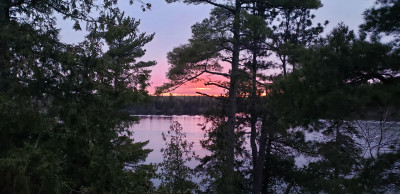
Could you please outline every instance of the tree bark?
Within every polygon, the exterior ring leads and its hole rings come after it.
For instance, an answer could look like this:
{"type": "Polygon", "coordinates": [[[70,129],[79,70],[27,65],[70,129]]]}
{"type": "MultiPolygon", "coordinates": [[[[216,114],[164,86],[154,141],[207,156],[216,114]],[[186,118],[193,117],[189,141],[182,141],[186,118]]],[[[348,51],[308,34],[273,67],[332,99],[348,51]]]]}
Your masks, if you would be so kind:
{"type": "Polygon", "coordinates": [[[222,188],[224,193],[235,193],[236,189],[235,188],[234,176],[235,178],[234,169],[234,158],[235,136],[236,115],[237,107],[237,85],[239,60],[240,48],[240,18],[241,4],[240,0],[235,0],[235,7],[233,25],[233,41],[232,65],[230,77],[230,81],[228,101],[229,101],[227,127],[225,128],[226,142],[225,151],[226,157],[226,161],[223,168],[222,173],[222,188]]]}
{"type": "Polygon", "coordinates": [[[11,2],[10,0],[1,0],[0,3],[0,90],[1,92],[6,91],[7,86],[6,82],[7,82],[6,70],[5,69],[8,62],[7,57],[7,53],[8,47],[7,40],[4,35],[5,31],[10,20],[9,10],[11,2]]]}
{"type": "MultiPolygon", "coordinates": [[[[259,148],[257,148],[257,141],[256,143],[257,135],[257,130],[256,126],[258,118],[258,113],[256,107],[258,102],[257,89],[257,59],[258,55],[257,44],[257,38],[253,38],[253,47],[252,51],[253,55],[252,61],[251,76],[251,82],[252,86],[250,102],[251,104],[250,109],[250,121],[251,135],[250,139],[252,152],[253,170],[252,174],[253,176],[253,194],[259,194],[261,191],[263,175],[263,170],[265,159],[265,143],[263,143],[264,139],[262,133],[259,142],[259,148]]],[[[254,5],[253,14],[254,15],[256,14],[255,9],[256,5],[254,5]]],[[[264,132],[263,128],[262,126],[261,133],[264,132]]]]}
{"type": "MultiPolygon", "coordinates": [[[[268,158],[269,158],[271,154],[272,144],[272,138],[273,134],[271,133],[266,133],[266,142],[264,147],[266,147],[264,159],[264,166],[266,163],[265,169],[264,182],[263,191],[264,189],[263,193],[267,193],[268,191],[270,172],[269,174],[268,158]]],[[[264,126],[264,123],[263,124],[264,126]]]]}
{"type": "MultiPolygon", "coordinates": [[[[253,187],[252,194],[260,194],[262,189],[263,184],[264,172],[264,167],[266,159],[266,152],[267,128],[270,127],[267,122],[267,115],[264,115],[262,118],[261,134],[259,135],[258,148],[257,145],[257,130],[256,125],[260,116],[259,112],[256,108],[260,101],[260,99],[257,93],[257,58],[259,54],[258,45],[259,38],[255,37],[253,39],[253,46],[252,50],[253,56],[252,60],[251,77],[252,90],[251,91],[251,104],[250,117],[251,137],[250,137],[252,153],[253,169],[252,173],[253,177],[253,187]]],[[[252,14],[257,16],[262,17],[265,10],[262,8],[256,12],[256,8],[258,8],[257,3],[253,3],[253,12],[252,14]]],[[[257,28],[257,25],[252,27],[257,28]]]]}
{"type": "Polygon", "coordinates": [[[251,96],[250,101],[251,99],[250,114],[250,123],[251,133],[250,140],[252,152],[253,172],[252,171],[253,177],[253,193],[256,194],[260,193],[261,189],[261,184],[260,169],[256,168],[258,167],[258,162],[259,152],[257,148],[256,140],[257,134],[257,130],[256,125],[258,116],[256,110],[256,102],[257,98],[256,93],[257,88],[256,87],[256,71],[257,73],[256,64],[257,60],[256,62],[257,55],[255,50],[253,50],[252,74],[252,87],[251,96]]]}
{"type": "MultiPolygon", "coordinates": [[[[340,128],[342,124],[342,122],[340,121],[335,121],[335,134],[336,132],[335,141],[335,149],[340,152],[341,149],[339,148],[341,147],[340,144],[340,138],[341,140],[340,134],[341,136],[340,132],[340,128]]],[[[334,168],[334,173],[335,179],[338,179],[339,177],[339,165],[337,161],[335,161],[334,168]]]]}
{"type": "MultiPolygon", "coordinates": [[[[264,115],[263,121],[262,119],[263,124],[261,130],[259,145],[258,157],[256,159],[256,163],[254,164],[253,171],[253,194],[257,194],[261,193],[262,185],[264,177],[264,168],[266,160],[267,148],[267,137],[268,139],[267,127],[271,127],[267,124],[268,122],[264,115]]],[[[271,146],[270,144],[269,147],[271,146]]]]}

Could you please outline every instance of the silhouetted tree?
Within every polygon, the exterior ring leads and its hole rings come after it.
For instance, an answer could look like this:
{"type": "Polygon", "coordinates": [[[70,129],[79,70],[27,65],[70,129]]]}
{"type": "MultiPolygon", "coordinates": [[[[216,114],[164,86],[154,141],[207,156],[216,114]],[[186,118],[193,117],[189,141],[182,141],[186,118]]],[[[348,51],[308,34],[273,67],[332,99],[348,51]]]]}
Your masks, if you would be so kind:
{"type": "Polygon", "coordinates": [[[143,46],[151,40],[154,36],[138,32],[139,22],[123,14],[116,6],[117,1],[105,1],[102,5],[89,1],[16,1],[6,0],[0,2],[0,127],[1,138],[0,169],[0,193],[69,193],[73,192],[92,193],[103,193],[107,192],[120,193],[128,192],[143,193],[151,190],[152,184],[150,180],[154,171],[152,166],[140,165],[150,151],[143,148],[148,142],[134,143],[128,127],[135,119],[121,109],[127,104],[140,101],[147,96],[145,89],[148,84],[149,72],[146,67],[153,66],[154,62],[138,62],[137,59],[144,55],[143,46]],[[80,23],[87,23],[87,33],[85,40],[75,45],[62,43],[59,39],[59,31],[55,26],[55,14],[75,21],[74,29],[80,30],[80,23]],[[102,49],[104,44],[108,46],[107,50],[102,49]],[[96,16],[91,17],[94,11],[96,16]]]}
{"type": "Polygon", "coordinates": [[[183,132],[183,128],[178,122],[174,122],[170,127],[167,134],[162,133],[162,137],[165,142],[166,147],[161,149],[162,154],[164,158],[162,162],[158,166],[161,171],[158,175],[160,176],[162,182],[158,191],[164,193],[192,193],[198,186],[191,180],[194,176],[194,170],[187,166],[187,162],[189,162],[195,158],[195,153],[196,152],[192,151],[193,143],[183,139],[186,138],[186,133],[183,132]]]}

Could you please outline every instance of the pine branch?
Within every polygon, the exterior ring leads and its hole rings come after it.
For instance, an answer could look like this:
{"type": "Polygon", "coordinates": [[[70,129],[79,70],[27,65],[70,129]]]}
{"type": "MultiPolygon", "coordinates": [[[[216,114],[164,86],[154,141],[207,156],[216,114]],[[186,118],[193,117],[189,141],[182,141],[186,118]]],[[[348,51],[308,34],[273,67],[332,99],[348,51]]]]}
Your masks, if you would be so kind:
{"type": "Polygon", "coordinates": [[[227,6],[222,4],[216,3],[210,0],[199,0],[200,2],[204,2],[214,6],[219,7],[225,9],[230,12],[234,14],[235,12],[235,10],[227,6]]]}
{"type": "Polygon", "coordinates": [[[229,87],[227,87],[215,82],[208,82],[204,84],[207,86],[212,85],[222,88],[229,90],[229,87]]]}

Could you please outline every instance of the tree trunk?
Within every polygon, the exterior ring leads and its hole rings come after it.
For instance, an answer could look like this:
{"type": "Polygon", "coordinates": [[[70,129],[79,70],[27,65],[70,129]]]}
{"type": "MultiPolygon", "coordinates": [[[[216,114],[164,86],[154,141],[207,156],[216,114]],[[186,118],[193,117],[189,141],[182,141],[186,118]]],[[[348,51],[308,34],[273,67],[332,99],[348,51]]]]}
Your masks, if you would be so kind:
{"type": "MultiPolygon", "coordinates": [[[[252,153],[253,169],[252,173],[253,177],[253,194],[258,194],[261,192],[263,176],[263,172],[265,161],[265,140],[266,136],[264,124],[261,129],[261,135],[259,139],[259,148],[257,148],[256,137],[257,139],[257,130],[256,126],[258,118],[258,112],[256,108],[258,102],[257,89],[257,59],[258,52],[257,47],[257,38],[253,38],[253,46],[252,53],[253,53],[251,74],[252,78],[251,79],[252,86],[251,95],[250,117],[251,137],[250,137],[252,153]]],[[[255,9],[253,9],[253,15],[255,15],[255,9]]],[[[253,6],[256,7],[256,5],[253,6]]],[[[264,123],[264,118],[263,121],[264,123]]]]}
{"type": "Polygon", "coordinates": [[[6,64],[8,63],[7,57],[7,53],[8,47],[7,40],[4,35],[5,31],[10,20],[9,9],[11,4],[10,0],[1,0],[0,3],[0,92],[3,92],[7,90],[7,76],[5,68],[6,68],[6,64]]]}
{"type": "MultiPolygon", "coordinates": [[[[268,139],[267,127],[270,127],[264,115],[263,121],[262,119],[263,124],[261,130],[261,132],[259,146],[258,156],[254,165],[253,170],[253,194],[257,194],[261,193],[262,185],[264,178],[264,168],[266,160],[267,148],[267,137],[268,139]]],[[[269,143],[269,147],[271,146],[269,143]]]]}
{"type": "MultiPolygon", "coordinates": [[[[251,89],[250,104],[251,102],[250,109],[250,123],[251,133],[250,140],[252,152],[253,172],[252,171],[253,179],[253,194],[258,193],[256,194],[260,193],[261,189],[261,178],[259,174],[259,169],[257,168],[259,152],[258,151],[256,142],[257,132],[256,124],[258,119],[257,111],[256,110],[257,92],[256,94],[257,88],[256,82],[257,76],[256,78],[257,68],[257,38],[253,38],[253,45],[252,52],[253,56],[252,61],[251,76],[251,85],[252,83],[251,89]]],[[[256,15],[256,10],[255,12],[256,5],[254,2],[253,7],[253,15],[256,15]]]]}
{"type": "Polygon", "coordinates": [[[240,48],[240,14],[241,4],[240,0],[236,0],[235,4],[235,8],[233,26],[233,42],[232,65],[230,77],[230,81],[228,101],[229,101],[227,127],[225,128],[226,142],[225,151],[226,157],[226,161],[223,168],[222,173],[222,188],[224,193],[235,193],[235,187],[234,176],[235,178],[234,169],[234,158],[235,136],[236,113],[237,109],[237,85],[239,60],[240,48]]]}
{"type": "MultiPolygon", "coordinates": [[[[342,124],[341,122],[337,121],[335,121],[335,134],[336,132],[335,141],[335,149],[339,151],[339,153],[341,149],[340,148],[340,128],[342,124]]],[[[337,161],[336,161],[334,165],[334,173],[335,179],[338,179],[339,177],[339,165],[337,161]]]]}
{"type": "Polygon", "coordinates": [[[286,27],[284,36],[284,40],[283,44],[285,44],[284,48],[285,54],[284,52],[283,57],[282,64],[284,77],[288,76],[287,75],[287,54],[286,54],[288,49],[286,43],[290,42],[289,41],[290,32],[289,29],[291,9],[286,12],[286,16],[287,20],[285,25],[286,27]]]}
{"type": "Polygon", "coordinates": [[[272,144],[272,133],[266,133],[266,142],[264,147],[266,147],[264,159],[264,166],[266,163],[265,170],[265,174],[266,172],[264,179],[265,180],[263,188],[263,193],[268,193],[269,179],[270,176],[268,162],[268,156],[269,158],[271,154],[272,144]]]}
{"type": "Polygon", "coordinates": [[[1,0],[0,3],[0,24],[4,25],[4,24],[8,23],[10,19],[9,10],[10,9],[11,1],[9,0],[1,0]]]}
{"type": "Polygon", "coordinates": [[[261,181],[262,177],[260,177],[260,169],[257,168],[258,166],[259,150],[258,152],[256,141],[257,134],[257,130],[256,125],[258,116],[256,110],[256,82],[256,55],[254,50],[253,52],[252,83],[251,99],[250,114],[250,119],[251,135],[250,140],[252,152],[253,172],[252,171],[253,177],[253,193],[260,193],[261,187],[261,181]]]}
{"type": "Polygon", "coordinates": [[[286,55],[283,56],[282,64],[284,77],[287,77],[287,68],[286,65],[287,67],[286,60],[286,55]]]}

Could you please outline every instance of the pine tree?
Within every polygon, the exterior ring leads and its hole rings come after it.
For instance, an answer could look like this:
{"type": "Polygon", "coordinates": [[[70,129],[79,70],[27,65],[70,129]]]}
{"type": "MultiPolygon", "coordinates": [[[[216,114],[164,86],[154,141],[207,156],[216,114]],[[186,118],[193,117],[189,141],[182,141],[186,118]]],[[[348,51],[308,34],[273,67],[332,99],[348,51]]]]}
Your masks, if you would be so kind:
{"type": "Polygon", "coordinates": [[[146,67],[152,66],[155,62],[137,62],[136,59],[144,55],[143,45],[150,41],[153,37],[137,32],[139,23],[132,18],[126,17],[117,9],[115,1],[105,1],[105,5],[97,5],[90,1],[2,1],[0,5],[2,24],[0,28],[1,58],[0,70],[1,88],[0,92],[1,138],[5,140],[1,142],[0,168],[1,176],[0,186],[2,193],[61,193],[74,192],[99,193],[148,192],[152,187],[150,179],[154,171],[153,167],[140,164],[150,151],[143,148],[147,143],[135,143],[127,128],[131,122],[137,120],[122,110],[127,103],[140,102],[147,94],[145,90],[149,72],[146,67]],[[62,43],[58,38],[59,30],[55,28],[55,12],[75,21],[74,29],[80,29],[79,22],[86,22],[88,34],[83,42],[73,45],[62,43]],[[94,9],[102,10],[96,18],[89,17],[94,9]],[[103,51],[103,42],[109,46],[109,50],[103,51]]]}
{"type": "Polygon", "coordinates": [[[162,133],[162,137],[165,142],[166,147],[161,149],[162,154],[164,158],[162,162],[158,166],[161,171],[159,175],[162,181],[158,192],[167,193],[193,193],[198,186],[191,180],[194,176],[194,169],[188,167],[186,163],[194,159],[196,156],[194,151],[192,151],[193,143],[183,139],[186,137],[186,133],[183,132],[183,128],[178,122],[174,122],[170,127],[170,130],[168,130],[167,134],[162,133]]]}
{"type": "MultiPolygon", "coordinates": [[[[214,70],[209,68],[209,66],[220,69],[218,64],[216,58],[222,57],[231,64],[231,69],[229,74],[220,73],[214,72],[214,74],[220,75],[229,78],[229,84],[225,85],[217,83],[211,83],[227,89],[228,104],[226,114],[228,119],[223,128],[225,141],[224,152],[222,153],[226,159],[222,167],[222,182],[219,188],[219,192],[236,193],[234,184],[235,174],[234,165],[235,155],[234,151],[235,143],[235,133],[237,106],[237,90],[239,82],[239,63],[241,42],[240,41],[240,31],[242,6],[248,2],[237,0],[229,4],[221,4],[217,2],[206,0],[184,0],[183,2],[190,4],[198,4],[203,3],[212,5],[216,7],[213,16],[224,17],[229,20],[224,21],[206,20],[201,24],[195,26],[194,32],[198,31],[201,33],[194,33],[194,38],[190,44],[176,48],[169,55],[169,62],[179,68],[171,68],[169,78],[175,81],[165,85],[163,89],[173,87],[194,79],[205,73],[209,73],[214,70]],[[208,32],[213,32],[209,27],[213,28],[213,22],[222,22],[226,24],[229,29],[229,33],[223,32],[221,36],[227,36],[219,41],[224,41],[224,45],[215,44],[215,38],[208,36],[208,40],[203,38],[207,38],[208,32]],[[195,57],[190,60],[186,60],[185,57],[190,56],[195,57]],[[225,51],[229,53],[226,57],[221,55],[225,51]],[[170,60],[172,56],[177,56],[174,61],[170,60]],[[205,40],[205,42],[200,41],[205,40]]],[[[179,0],[167,0],[167,2],[175,2],[179,0]]],[[[221,30],[217,28],[216,30],[221,30]]]]}
{"type": "Polygon", "coordinates": [[[357,141],[358,132],[351,120],[356,119],[363,119],[366,112],[373,111],[380,107],[398,107],[398,101],[396,97],[398,90],[393,88],[397,85],[398,68],[395,64],[398,56],[391,45],[373,41],[369,42],[357,37],[345,26],[341,24],[331,32],[323,42],[306,50],[300,61],[301,67],[299,71],[295,71],[286,78],[274,83],[275,87],[271,93],[279,114],[286,115],[285,120],[292,126],[302,126],[306,129],[319,131],[326,141],[316,142],[313,151],[319,159],[309,164],[304,171],[309,182],[299,183],[307,190],[311,192],[353,192],[365,189],[365,185],[359,179],[363,171],[363,161],[357,141]],[[291,102],[285,105],[280,103],[291,102]]]}

